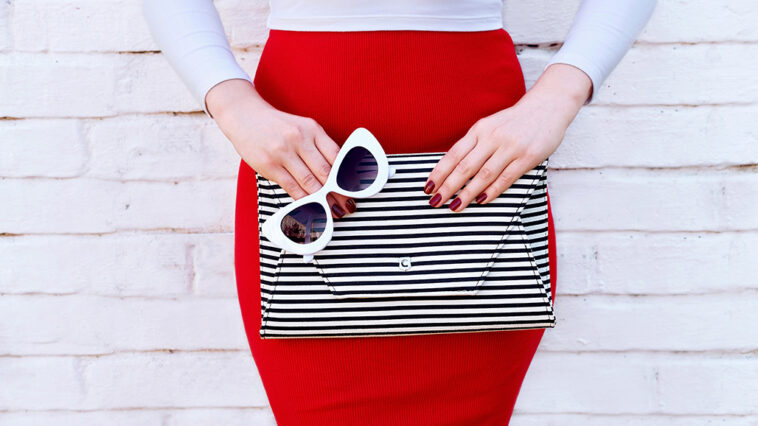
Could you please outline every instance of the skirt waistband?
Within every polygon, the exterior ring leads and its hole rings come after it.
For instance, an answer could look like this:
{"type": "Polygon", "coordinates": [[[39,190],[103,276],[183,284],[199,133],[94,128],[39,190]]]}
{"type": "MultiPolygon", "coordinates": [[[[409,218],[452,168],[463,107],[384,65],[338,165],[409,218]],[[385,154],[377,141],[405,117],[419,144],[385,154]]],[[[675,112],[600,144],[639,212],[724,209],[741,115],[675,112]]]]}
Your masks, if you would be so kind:
{"type": "Polygon", "coordinates": [[[254,81],[260,95],[275,107],[290,113],[314,118],[339,145],[357,127],[365,127],[375,134],[388,153],[445,151],[469,130],[477,120],[514,104],[525,92],[524,78],[511,36],[503,29],[487,31],[461,32],[426,31],[382,31],[326,32],[271,30],[259,62],[254,81]]]}

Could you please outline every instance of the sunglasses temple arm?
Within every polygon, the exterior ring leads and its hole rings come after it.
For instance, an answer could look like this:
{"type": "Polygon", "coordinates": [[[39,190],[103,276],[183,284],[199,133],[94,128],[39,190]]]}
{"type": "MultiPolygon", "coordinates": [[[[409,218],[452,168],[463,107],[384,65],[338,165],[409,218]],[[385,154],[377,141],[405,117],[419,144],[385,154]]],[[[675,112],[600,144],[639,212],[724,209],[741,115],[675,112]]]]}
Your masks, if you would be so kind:
{"type": "Polygon", "coordinates": [[[389,177],[391,177],[395,175],[396,171],[395,167],[390,166],[389,169],[389,177]]]}

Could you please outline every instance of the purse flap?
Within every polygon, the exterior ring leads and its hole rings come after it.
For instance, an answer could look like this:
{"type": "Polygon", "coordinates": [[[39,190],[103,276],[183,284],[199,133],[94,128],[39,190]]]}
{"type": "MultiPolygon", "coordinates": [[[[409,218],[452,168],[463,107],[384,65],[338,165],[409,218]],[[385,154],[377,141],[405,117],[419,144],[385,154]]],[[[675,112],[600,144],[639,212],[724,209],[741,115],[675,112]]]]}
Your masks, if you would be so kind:
{"type": "Polygon", "coordinates": [[[334,234],[327,246],[313,256],[316,268],[334,296],[340,298],[353,298],[446,295],[473,295],[479,290],[498,255],[502,256],[509,235],[521,232],[514,224],[546,171],[547,159],[518,179],[512,186],[491,202],[481,205],[473,202],[460,212],[453,212],[446,205],[434,208],[428,204],[430,196],[422,191],[428,175],[445,153],[436,153],[387,154],[388,162],[397,170],[381,191],[370,198],[356,199],[358,210],[334,221],[334,234]]]}

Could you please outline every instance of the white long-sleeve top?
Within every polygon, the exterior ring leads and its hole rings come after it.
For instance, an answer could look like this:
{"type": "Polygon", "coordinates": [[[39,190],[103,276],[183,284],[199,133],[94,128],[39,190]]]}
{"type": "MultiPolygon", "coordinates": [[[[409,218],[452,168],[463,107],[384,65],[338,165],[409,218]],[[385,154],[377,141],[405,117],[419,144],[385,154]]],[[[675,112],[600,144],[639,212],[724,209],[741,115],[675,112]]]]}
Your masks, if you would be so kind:
{"type": "MultiPolygon", "coordinates": [[[[373,0],[369,1],[349,0],[269,0],[270,12],[267,21],[267,28],[298,31],[425,30],[432,31],[482,31],[502,28],[503,0],[373,0]]],[[[252,82],[251,77],[239,66],[234,57],[217,11],[211,0],[143,0],[144,15],[153,36],[165,56],[206,112],[205,96],[211,88],[222,81],[239,78],[252,82]]],[[[570,64],[584,71],[592,81],[592,92],[585,104],[590,103],[607,77],[627,52],[651,16],[657,0],[582,0],[563,44],[542,69],[554,63],[570,64]]]]}

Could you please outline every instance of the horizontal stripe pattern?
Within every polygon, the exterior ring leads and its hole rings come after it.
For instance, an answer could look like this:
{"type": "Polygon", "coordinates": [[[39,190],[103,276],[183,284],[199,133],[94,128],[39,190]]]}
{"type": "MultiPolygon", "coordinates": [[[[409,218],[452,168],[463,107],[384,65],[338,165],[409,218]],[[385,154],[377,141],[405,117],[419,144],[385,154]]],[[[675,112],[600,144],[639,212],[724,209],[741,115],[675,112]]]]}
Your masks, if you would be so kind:
{"type": "MultiPolygon", "coordinates": [[[[262,325],[259,332],[262,338],[392,335],[485,331],[555,327],[550,291],[547,235],[546,160],[525,174],[495,200],[482,205],[473,202],[460,212],[452,212],[445,206],[434,208],[428,204],[429,197],[422,189],[430,172],[445,152],[436,153],[388,154],[388,161],[397,171],[380,193],[370,198],[357,199],[358,211],[334,221],[334,237],[324,249],[314,255],[315,263],[304,263],[302,256],[287,252],[273,245],[260,231],[262,325]]],[[[275,183],[257,174],[259,220],[261,224],[278,209],[294,200],[275,183]]]]}

